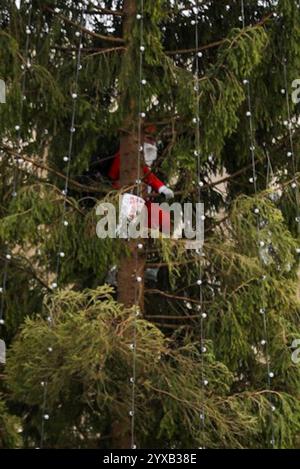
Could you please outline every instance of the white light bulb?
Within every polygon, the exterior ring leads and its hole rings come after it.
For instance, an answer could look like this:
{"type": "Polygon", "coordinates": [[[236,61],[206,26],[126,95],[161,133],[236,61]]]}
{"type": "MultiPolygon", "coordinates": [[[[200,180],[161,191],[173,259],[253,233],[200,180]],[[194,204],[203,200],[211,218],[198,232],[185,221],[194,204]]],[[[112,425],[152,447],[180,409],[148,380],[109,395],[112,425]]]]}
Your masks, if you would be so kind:
{"type": "Polygon", "coordinates": [[[78,31],[76,31],[75,34],[76,37],[80,37],[81,33],[78,31]]]}
{"type": "Polygon", "coordinates": [[[76,130],[75,127],[71,127],[70,130],[71,133],[75,133],[76,130]]]}
{"type": "Polygon", "coordinates": [[[142,277],[138,276],[136,279],[138,283],[141,283],[142,281],[142,277]]]}
{"type": "Polygon", "coordinates": [[[206,313],[202,313],[202,318],[205,319],[207,318],[207,314],[206,313]]]}
{"type": "Polygon", "coordinates": [[[202,52],[198,52],[197,54],[199,58],[200,56],[200,59],[203,55],[203,53],[202,52]]]}
{"type": "Polygon", "coordinates": [[[197,284],[198,286],[202,285],[202,281],[200,278],[197,282],[197,284]]]}
{"type": "Polygon", "coordinates": [[[48,352],[51,353],[53,352],[53,348],[52,347],[48,347],[48,352]]]}
{"type": "Polygon", "coordinates": [[[142,15],[138,13],[136,16],[137,20],[141,20],[142,19],[142,15]]]}
{"type": "Polygon", "coordinates": [[[15,128],[16,131],[19,131],[20,130],[20,126],[18,125],[16,125],[15,128]]]}
{"type": "Polygon", "coordinates": [[[44,414],[43,418],[46,420],[49,420],[50,416],[48,414],[44,414]]]}
{"type": "Polygon", "coordinates": [[[3,318],[1,318],[0,321],[0,325],[4,325],[5,322],[3,318]]]}
{"type": "Polygon", "coordinates": [[[293,153],[290,151],[288,152],[287,153],[287,157],[292,157],[293,153]]]}
{"type": "Polygon", "coordinates": [[[251,112],[249,111],[247,111],[246,114],[247,117],[251,117],[251,112]]]}
{"type": "Polygon", "coordinates": [[[65,257],[65,253],[64,252],[60,252],[59,255],[62,259],[63,258],[65,257]]]}
{"type": "Polygon", "coordinates": [[[208,384],[208,380],[204,380],[203,383],[206,387],[208,384]]]}
{"type": "Polygon", "coordinates": [[[66,228],[69,224],[70,223],[66,220],[64,220],[63,223],[66,228]]]}
{"type": "Polygon", "coordinates": [[[143,52],[145,51],[145,47],[144,46],[140,46],[140,51],[143,52]]]}
{"type": "Polygon", "coordinates": [[[141,82],[142,85],[146,85],[147,83],[146,79],[142,79],[141,82]]]}
{"type": "Polygon", "coordinates": [[[77,93],[72,93],[72,99],[77,99],[78,96],[77,93]]]}
{"type": "Polygon", "coordinates": [[[244,85],[246,85],[250,82],[246,79],[244,79],[243,82],[244,85]]]}
{"type": "Polygon", "coordinates": [[[281,94],[285,94],[286,92],[286,90],[285,89],[281,89],[281,94]]]}
{"type": "Polygon", "coordinates": [[[69,160],[69,158],[70,157],[67,156],[63,157],[63,161],[66,162],[70,161],[69,160]]]}
{"type": "Polygon", "coordinates": [[[11,260],[11,255],[9,254],[7,254],[6,257],[7,260],[11,260]]]}
{"type": "Polygon", "coordinates": [[[261,343],[261,345],[264,345],[262,346],[266,345],[266,340],[262,340],[261,343]]]}
{"type": "Polygon", "coordinates": [[[274,378],[274,376],[275,376],[273,372],[270,372],[269,375],[270,378],[274,378]]]}
{"type": "Polygon", "coordinates": [[[139,243],[138,245],[138,249],[143,249],[143,244],[139,243]]]}

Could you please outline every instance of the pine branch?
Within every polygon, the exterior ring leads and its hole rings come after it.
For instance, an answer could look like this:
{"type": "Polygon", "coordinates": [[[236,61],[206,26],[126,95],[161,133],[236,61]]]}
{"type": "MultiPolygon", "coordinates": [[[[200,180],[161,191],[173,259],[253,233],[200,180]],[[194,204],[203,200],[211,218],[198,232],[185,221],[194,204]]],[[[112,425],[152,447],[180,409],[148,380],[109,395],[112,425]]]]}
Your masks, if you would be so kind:
{"type": "Polygon", "coordinates": [[[98,7],[95,5],[93,5],[93,9],[95,10],[86,10],[85,12],[86,14],[95,15],[101,15],[116,16],[120,17],[124,16],[124,12],[120,10],[113,10],[106,8],[98,7]]]}
{"type": "Polygon", "coordinates": [[[204,303],[206,302],[201,302],[197,300],[187,297],[174,295],[174,294],[167,293],[157,289],[146,289],[145,292],[145,294],[155,294],[169,298],[173,300],[185,301],[199,305],[204,303]]]}
{"type": "MultiPolygon", "coordinates": [[[[51,173],[60,178],[66,181],[67,179],[66,175],[55,169],[45,164],[35,160],[29,157],[23,153],[18,153],[15,151],[4,145],[2,145],[1,150],[13,156],[31,164],[38,168],[51,173]]],[[[72,189],[82,192],[102,193],[107,193],[111,192],[111,189],[104,189],[106,188],[99,189],[94,186],[87,186],[82,184],[78,182],[73,179],[69,178],[68,181],[70,186],[72,186],[72,189]]]]}
{"type": "Polygon", "coordinates": [[[108,42],[121,43],[125,43],[125,40],[122,38],[120,38],[112,36],[107,36],[96,33],[90,30],[71,20],[65,16],[61,14],[57,14],[52,8],[45,6],[44,9],[53,13],[59,17],[59,18],[68,23],[72,25],[86,34],[101,40],[108,42]]]}
{"type": "MultiPolygon", "coordinates": [[[[173,50],[169,50],[165,51],[166,54],[172,56],[172,55],[183,54],[188,54],[207,50],[213,48],[217,47],[226,43],[229,41],[227,37],[223,39],[219,40],[197,48],[192,48],[173,50]]],[[[272,14],[273,13],[270,13],[257,23],[254,26],[246,27],[245,30],[241,30],[241,32],[250,30],[255,29],[263,25],[271,18],[272,14]]],[[[241,34],[240,32],[237,36],[237,38],[239,38],[241,34]]]]}
{"type": "MultiPolygon", "coordinates": [[[[84,48],[84,46],[81,50],[81,52],[86,53],[91,53],[89,57],[97,55],[103,54],[120,51],[125,51],[127,47],[123,46],[120,46],[116,47],[104,48],[90,47],[84,48]]],[[[77,51],[77,47],[65,46],[56,46],[52,49],[66,51],[75,52],[77,51]]]]}

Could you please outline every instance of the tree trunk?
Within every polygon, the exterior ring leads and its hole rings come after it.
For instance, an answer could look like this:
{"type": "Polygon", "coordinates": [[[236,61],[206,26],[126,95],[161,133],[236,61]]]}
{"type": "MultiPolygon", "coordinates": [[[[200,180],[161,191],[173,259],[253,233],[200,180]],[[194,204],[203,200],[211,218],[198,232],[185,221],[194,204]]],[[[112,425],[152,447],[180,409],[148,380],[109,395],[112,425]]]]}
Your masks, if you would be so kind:
{"type": "MultiPolygon", "coordinates": [[[[125,255],[120,259],[118,267],[118,301],[128,307],[139,305],[141,311],[143,311],[144,301],[144,280],[145,258],[145,250],[138,249],[139,240],[123,240],[130,255],[125,255]],[[142,281],[137,283],[137,277],[141,277],[142,281]]],[[[138,153],[139,149],[138,132],[138,107],[135,99],[131,96],[129,100],[128,113],[122,125],[122,132],[120,136],[120,185],[124,191],[125,188],[134,186],[138,177],[138,153]]],[[[112,422],[112,447],[115,449],[123,449],[131,447],[131,424],[129,416],[125,416],[117,421],[112,422]]],[[[124,0],[124,12],[123,35],[127,45],[127,54],[134,49],[129,47],[132,40],[132,36],[131,32],[136,16],[136,0],[124,0]]],[[[140,47],[136,43],[135,47],[140,47]]]]}
{"type": "MultiPolygon", "coordinates": [[[[124,241],[131,256],[125,256],[120,259],[118,270],[118,301],[128,307],[138,304],[142,312],[144,303],[144,277],[145,261],[144,250],[138,250],[137,246],[139,242],[138,240],[124,241]],[[142,282],[137,282],[137,277],[141,277],[142,282]]],[[[138,124],[138,108],[135,99],[131,97],[128,113],[122,127],[124,129],[121,136],[121,142],[120,151],[121,155],[120,176],[120,184],[122,188],[135,186],[138,175],[138,136],[137,132],[138,124]]],[[[137,11],[136,8],[136,0],[124,0],[124,12],[125,14],[123,28],[123,36],[129,46],[132,39],[132,28],[135,21],[137,11]]],[[[131,51],[131,47],[127,47],[127,51],[131,51]]],[[[140,46],[136,44],[136,47],[140,46]]]]}
{"type": "MultiPolygon", "coordinates": [[[[118,274],[118,301],[128,307],[138,304],[142,312],[144,305],[144,288],[145,250],[139,250],[137,246],[139,242],[138,240],[123,241],[131,254],[120,259],[118,274]],[[142,281],[137,283],[137,277],[141,277],[142,281]]],[[[121,155],[120,178],[120,183],[122,187],[133,186],[138,176],[138,161],[137,157],[138,145],[138,138],[131,134],[121,136],[121,155]]],[[[144,239],[142,244],[145,244],[144,239]]]]}

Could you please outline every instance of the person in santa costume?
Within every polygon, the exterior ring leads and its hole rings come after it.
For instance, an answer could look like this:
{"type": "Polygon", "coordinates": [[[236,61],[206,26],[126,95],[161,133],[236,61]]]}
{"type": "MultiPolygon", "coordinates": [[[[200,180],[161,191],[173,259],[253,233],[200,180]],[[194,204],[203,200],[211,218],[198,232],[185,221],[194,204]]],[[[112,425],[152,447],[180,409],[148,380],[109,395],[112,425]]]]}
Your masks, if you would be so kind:
{"type": "MultiPolygon", "coordinates": [[[[148,191],[149,195],[153,191],[162,194],[166,197],[166,200],[171,200],[174,196],[174,192],[161,181],[151,170],[152,165],[157,158],[158,154],[157,144],[154,138],[150,136],[146,136],[144,140],[143,149],[145,164],[143,168],[144,177],[143,180],[148,187],[148,191]]],[[[153,203],[150,197],[146,199],[146,204],[148,212],[148,227],[154,229],[159,226],[155,226],[156,221],[158,221],[160,230],[169,233],[171,224],[170,219],[170,213],[159,208],[158,204],[153,203]]],[[[121,155],[119,150],[115,155],[111,166],[108,173],[109,178],[114,182],[114,187],[119,188],[118,182],[120,177],[120,163],[121,155]]]]}

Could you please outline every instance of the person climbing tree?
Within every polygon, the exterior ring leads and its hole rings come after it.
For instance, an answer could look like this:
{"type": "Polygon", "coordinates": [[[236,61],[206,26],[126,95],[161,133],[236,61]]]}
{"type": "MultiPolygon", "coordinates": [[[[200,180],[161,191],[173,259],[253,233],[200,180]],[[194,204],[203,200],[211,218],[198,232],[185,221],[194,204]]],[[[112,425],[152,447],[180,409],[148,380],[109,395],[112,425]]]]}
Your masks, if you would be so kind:
{"type": "MultiPolygon", "coordinates": [[[[174,198],[174,192],[161,181],[151,170],[153,163],[157,160],[158,152],[157,144],[153,134],[156,130],[156,127],[152,126],[146,129],[146,131],[143,146],[143,152],[145,164],[143,167],[143,181],[147,186],[147,192],[150,196],[146,198],[146,205],[148,213],[148,227],[155,229],[159,227],[162,231],[170,232],[170,214],[168,211],[160,209],[156,203],[153,203],[153,199],[150,194],[152,190],[160,194],[163,194],[167,200],[174,198]]],[[[114,158],[108,173],[109,178],[113,181],[113,187],[119,190],[120,186],[119,177],[120,179],[120,164],[121,154],[119,149],[118,151],[114,156],[114,158]]]]}

